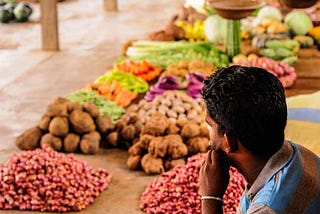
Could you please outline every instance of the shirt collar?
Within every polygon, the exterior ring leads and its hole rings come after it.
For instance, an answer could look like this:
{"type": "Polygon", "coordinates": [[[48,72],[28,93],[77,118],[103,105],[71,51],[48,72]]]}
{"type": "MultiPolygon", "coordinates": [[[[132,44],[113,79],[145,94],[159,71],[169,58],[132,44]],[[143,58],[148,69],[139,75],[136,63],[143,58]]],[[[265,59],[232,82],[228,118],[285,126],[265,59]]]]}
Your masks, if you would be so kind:
{"type": "Polygon", "coordinates": [[[290,159],[293,153],[292,148],[289,143],[285,141],[279,151],[276,152],[268,161],[250,188],[246,187],[246,195],[248,199],[252,200],[253,198],[256,194],[265,184],[270,177],[274,175],[277,171],[281,169],[284,164],[290,159]]]}

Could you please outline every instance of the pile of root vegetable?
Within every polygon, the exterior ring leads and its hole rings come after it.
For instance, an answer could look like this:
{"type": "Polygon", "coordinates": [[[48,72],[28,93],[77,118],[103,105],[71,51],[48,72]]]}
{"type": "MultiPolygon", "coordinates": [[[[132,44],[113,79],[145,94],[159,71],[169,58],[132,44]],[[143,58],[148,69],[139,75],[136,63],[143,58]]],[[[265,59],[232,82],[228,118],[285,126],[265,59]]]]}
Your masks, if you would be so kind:
{"type": "Polygon", "coordinates": [[[85,209],[103,190],[107,189],[109,183],[111,179],[111,175],[104,169],[94,169],[83,161],[77,158],[72,154],[66,155],[55,151],[47,144],[43,148],[30,151],[25,151],[11,156],[7,162],[0,166],[0,209],[12,209],[54,212],[58,212],[79,211],[85,209]]]}
{"type": "Polygon", "coordinates": [[[80,151],[85,154],[94,154],[98,152],[100,145],[101,136],[109,130],[113,129],[113,125],[111,120],[108,115],[101,115],[98,109],[93,103],[87,102],[82,105],[78,103],[72,102],[64,98],[57,98],[53,103],[48,106],[38,126],[27,130],[16,138],[16,144],[20,149],[27,150],[35,149],[48,143],[55,151],[76,152],[80,151]]]}
{"type": "MultiPolygon", "coordinates": [[[[201,213],[201,206],[199,190],[199,172],[202,164],[206,157],[206,154],[199,154],[189,158],[187,164],[185,165],[178,166],[164,173],[162,173],[160,177],[154,179],[145,189],[140,200],[140,209],[149,214],[175,213],[179,214],[192,213],[201,213]]],[[[224,199],[223,212],[230,214],[235,214],[243,191],[245,187],[245,181],[243,177],[235,168],[231,167],[229,171],[230,177],[229,184],[223,198],[224,199]]]]}

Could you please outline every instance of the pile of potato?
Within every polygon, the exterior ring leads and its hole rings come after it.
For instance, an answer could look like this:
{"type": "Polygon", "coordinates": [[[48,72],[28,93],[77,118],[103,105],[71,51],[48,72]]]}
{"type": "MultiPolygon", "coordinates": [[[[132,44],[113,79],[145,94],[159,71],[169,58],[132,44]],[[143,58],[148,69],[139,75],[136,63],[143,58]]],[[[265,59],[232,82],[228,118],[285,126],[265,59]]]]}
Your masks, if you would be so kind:
{"type": "Polygon", "coordinates": [[[194,154],[208,151],[209,132],[206,124],[194,120],[190,120],[183,118],[178,119],[175,123],[170,121],[166,116],[160,113],[155,113],[145,124],[142,128],[140,138],[128,151],[130,155],[127,161],[127,164],[130,169],[136,170],[142,168],[148,174],[159,174],[170,169],[175,166],[185,163],[185,158],[194,154]]]}
{"type": "Polygon", "coordinates": [[[49,144],[55,151],[75,152],[80,151],[85,154],[94,154],[98,152],[100,145],[101,135],[113,129],[114,127],[108,115],[101,115],[95,105],[89,102],[82,105],[78,103],[72,102],[64,98],[57,98],[53,103],[48,106],[38,126],[27,130],[22,134],[16,138],[16,145],[23,150],[32,150],[44,145],[45,144],[49,144]]]}

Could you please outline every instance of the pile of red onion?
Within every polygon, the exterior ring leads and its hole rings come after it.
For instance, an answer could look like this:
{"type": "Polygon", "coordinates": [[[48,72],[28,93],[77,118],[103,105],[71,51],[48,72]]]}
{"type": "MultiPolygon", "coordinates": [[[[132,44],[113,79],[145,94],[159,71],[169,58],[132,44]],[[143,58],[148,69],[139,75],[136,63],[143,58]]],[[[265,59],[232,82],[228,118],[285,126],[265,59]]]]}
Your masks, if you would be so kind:
{"type": "Polygon", "coordinates": [[[67,155],[54,151],[48,145],[44,145],[44,148],[31,151],[27,151],[11,156],[7,162],[0,166],[0,209],[14,209],[39,211],[58,212],[79,211],[86,208],[89,204],[93,203],[95,197],[97,197],[102,191],[108,187],[111,177],[105,169],[94,169],[81,160],[77,159],[73,154],[67,155]]]}
{"type": "MultiPolygon", "coordinates": [[[[188,159],[187,165],[178,166],[162,174],[146,187],[146,189],[143,193],[140,202],[140,209],[149,214],[157,214],[174,213],[178,214],[201,213],[201,206],[199,190],[199,181],[198,177],[202,162],[206,159],[206,154],[199,154],[188,159]]],[[[230,174],[230,181],[224,196],[224,201],[223,209],[224,213],[232,214],[236,213],[236,209],[238,205],[243,191],[245,187],[245,181],[243,177],[235,168],[231,167],[229,172],[230,174]]]]}

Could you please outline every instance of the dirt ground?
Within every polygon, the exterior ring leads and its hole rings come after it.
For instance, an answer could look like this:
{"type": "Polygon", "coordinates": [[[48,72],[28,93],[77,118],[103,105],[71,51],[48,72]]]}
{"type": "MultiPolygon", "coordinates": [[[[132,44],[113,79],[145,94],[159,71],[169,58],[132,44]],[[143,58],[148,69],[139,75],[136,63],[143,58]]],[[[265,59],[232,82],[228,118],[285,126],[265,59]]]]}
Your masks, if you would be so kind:
{"type": "MultiPolygon", "coordinates": [[[[0,24],[0,143],[0,163],[6,162],[10,155],[19,151],[14,144],[14,138],[28,128],[35,126],[39,121],[47,105],[59,96],[63,96],[80,88],[91,82],[113,65],[114,60],[120,56],[122,44],[132,39],[145,39],[150,32],[162,29],[170,18],[178,9],[184,1],[180,0],[175,1],[165,0],[158,1],[138,0],[118,0],[119,12],[103,12],[102,0],[89,1],[83,0],[67,0],[58,4],[60,42],[61,52],[42,52],[41,47],[40,9],[38,4],[32,4],[34,11],[28,23],[22,23],[0,24]]],[[[91,165],[104,168],[113,175],[109,188],[96,198],[95,202],[81,213],[108,213],[125,214],[142,213],[139,209],[139,198],[148,183],[156,177],[147,176],[143,173],[129,171],[126,167],[127,151],[115,150],[103,150],[97,155],[92,156],[78,155],[78,157],[85,160],[91,165]]],[[[19,211],[5,211],[1,210],[0,213],[7,214],[22,213],[19,211]]],[[[36,212],[22,212],[27,214],[36,212]]]]}

